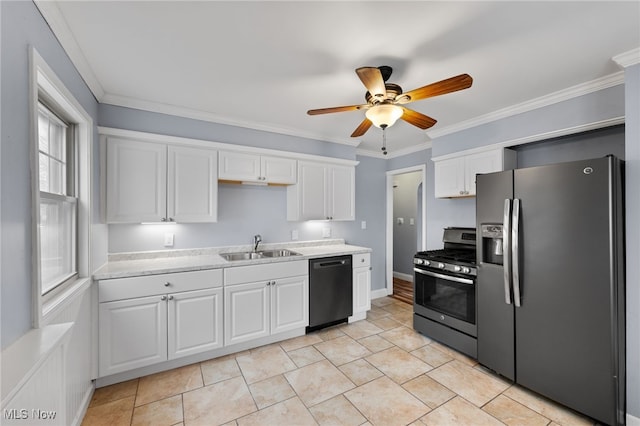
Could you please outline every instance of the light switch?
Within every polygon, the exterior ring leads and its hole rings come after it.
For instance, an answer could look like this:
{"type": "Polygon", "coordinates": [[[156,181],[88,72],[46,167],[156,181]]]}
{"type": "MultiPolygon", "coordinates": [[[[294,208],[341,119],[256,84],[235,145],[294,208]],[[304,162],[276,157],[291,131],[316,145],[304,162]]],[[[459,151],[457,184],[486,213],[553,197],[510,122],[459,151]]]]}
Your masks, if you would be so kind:
{"type": "Polygon", "coordinates": [[[165,233],[164,236],[164,246],[167,247],[173,247],[174,243],[174,234],[172,233],[165,233]]]}
{"type": "Polygon", "coordinates": [[[330,238],[331,236],[331,228],[329,227],[324,227],[322,231],[322,237],[325,238],[330,238]]]}
{"type": "Polygon", "coordinates": [[[409,224],[411,225],[415,225],[415,221],[414,218],[410,218],[409,220],[409,224]]]}

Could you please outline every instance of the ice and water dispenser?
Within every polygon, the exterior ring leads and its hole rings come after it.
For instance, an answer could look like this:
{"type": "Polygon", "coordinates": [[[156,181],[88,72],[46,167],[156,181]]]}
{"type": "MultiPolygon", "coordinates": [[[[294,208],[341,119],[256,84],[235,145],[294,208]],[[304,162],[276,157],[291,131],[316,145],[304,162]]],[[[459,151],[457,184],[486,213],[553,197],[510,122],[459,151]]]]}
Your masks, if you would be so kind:
{"type": "Polygon", "coordinates": [[[482,262],[500,265],[503,265],[503,224],[481,224],[482,248],[482,262]]]}

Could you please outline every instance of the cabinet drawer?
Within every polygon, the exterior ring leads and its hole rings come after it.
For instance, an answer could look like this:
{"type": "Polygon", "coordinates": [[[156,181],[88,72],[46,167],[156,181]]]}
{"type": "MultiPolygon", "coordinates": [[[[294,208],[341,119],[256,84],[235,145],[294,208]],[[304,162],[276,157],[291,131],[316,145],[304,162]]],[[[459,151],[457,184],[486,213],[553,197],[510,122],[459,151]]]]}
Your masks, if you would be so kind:
{"type": "Polygon", "coordinates": [[[352,261],[353,268],[366,267],[370,266],[370,253],[361,253],[359,254],[354,254],[353,257],[353,263],[352,261]]]}
{"type": "Polygon", "coordinates": [[[308,274],[308,260],[301,260],[299,261],[288,261],[275,263],[235,267],[224,269],[224,285],[230,285],[244,283],[254,282],[266,279],[270,280],[288,277],[299,276],[308,274]]]}
{"type": "Polygon", "coordinates": [[[103,280],[99,281],[98,287],[99,291],[99,302],[104,302],[178,292],[183,291],[197,290],[222,286],[222,269],[215,269],[213,270],[207,270],[188,272],[143,276],[103,280]]]}

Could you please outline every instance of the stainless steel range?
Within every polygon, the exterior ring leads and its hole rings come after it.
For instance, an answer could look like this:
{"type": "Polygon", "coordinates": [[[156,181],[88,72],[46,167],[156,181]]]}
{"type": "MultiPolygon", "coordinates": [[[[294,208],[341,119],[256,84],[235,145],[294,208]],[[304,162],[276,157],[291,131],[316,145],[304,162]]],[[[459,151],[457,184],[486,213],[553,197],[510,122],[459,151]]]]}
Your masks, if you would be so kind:
{"type": "Polygon", "coordinates": [[[476,228],[455,228],[444,228],[444,249],[419,252],[414,255],[414,328],[423,334],[472,357],[477,358],[476,297],[476,228]]]}

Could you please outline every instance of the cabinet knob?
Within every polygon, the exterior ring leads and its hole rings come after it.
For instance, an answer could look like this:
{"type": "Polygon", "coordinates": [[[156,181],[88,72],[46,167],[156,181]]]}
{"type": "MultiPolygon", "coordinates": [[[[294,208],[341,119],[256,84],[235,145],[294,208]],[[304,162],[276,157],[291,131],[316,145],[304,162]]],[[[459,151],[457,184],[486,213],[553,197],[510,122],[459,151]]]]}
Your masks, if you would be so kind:
{"type": "Polygon", "coordinates": [[[167,296],[166,295],[162,295],[160,299],[163,301],[167,300],[167,296]]]}
{"type": "Polygon", "coordinates": [[[168,218],[168,221],[173,222],[175,222],[174,218],[170,218],[172,217],[168,218]]]}
{"type": "Polygon", "coordinates": [[[464,191],[459,191],[460,196],[461,195],[464,195],[464,191]]]}
{"type": "Polygon", "coordinates": [[[168,298],[168,300],[173,300],[174,298],[174,296],[173,295],[169,295],[168,298]]]}
{"type": "Polygon", "coordinates": [[[169,282],[165,282],[164,285],[166,287],[168,287],[172,284],[169,282]]]}
{"type": "Polygon", "coordinates": [[[167,220],[167,219],[163,217],[162,219],[161,217],[161,222],[166,222],[167,220]]]}
{"type": "Polygon", "coordinates": [[[363,258],[361,258],[361,262],[364,263],[365,261],[365,259],[363,258]]]}

